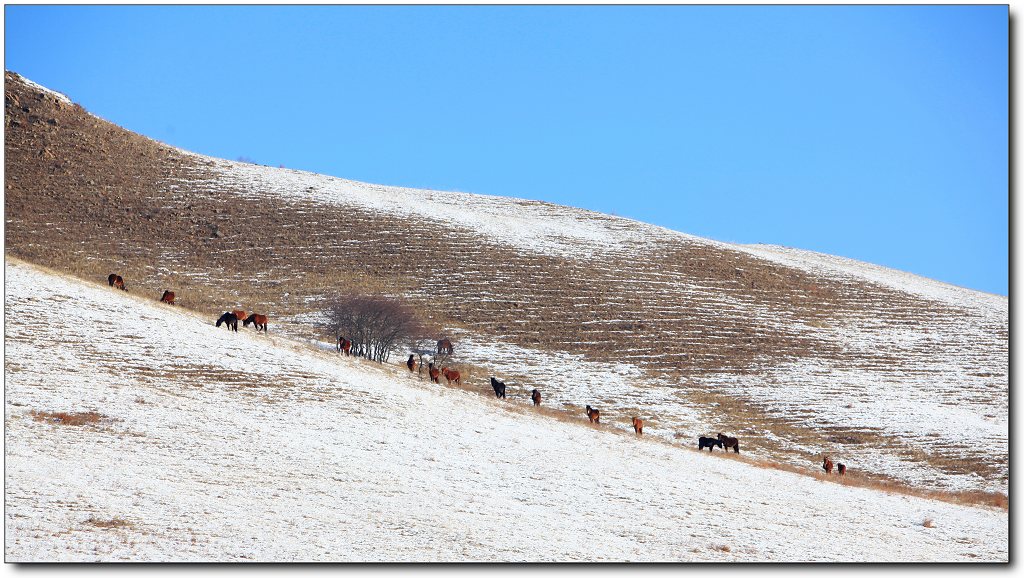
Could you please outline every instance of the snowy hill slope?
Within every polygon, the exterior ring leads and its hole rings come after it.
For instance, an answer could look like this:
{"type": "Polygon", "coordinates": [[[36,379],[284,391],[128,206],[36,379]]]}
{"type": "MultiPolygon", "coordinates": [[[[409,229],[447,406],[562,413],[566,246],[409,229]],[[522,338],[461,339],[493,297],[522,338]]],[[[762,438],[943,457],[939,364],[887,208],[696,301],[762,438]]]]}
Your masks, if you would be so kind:
{"type": "Polygon", "coordinates": [[[1006,561],[1008,556],[1007,511],[963,506],[832,483],[646,439],[536,413],[524,400],[499,400],[425,383],[392,366],[380,366],[278,336],[214,328],[211,319],[102,286],[48,273],[18,261],[7,260],[5,341],[6,561],[572,561],[804,561],[1006,561]],[[101,413],[99,422],[78,427],[35,418],[33,412],[101,413]]]}
{"type": "Polygon", "coordinates": [[[309,173],[205,157],[163,145],[103,122],[56,94],[6,74],[6,245],[12,255],[90,280],[121,271],[133,292],[158,298],[165,287],[176,291],[183,306],[209,314],[239,307],[270,314],[273,331],[303,339],[326,338],[317,324],[330,301],[356,293],[391,294],[413,305],[456,341],[455,361],[471,386],[485,392],[490,374],[508,381],[517,395],[539,386],[551,405],[577,417],[586,403],[600,406],[609,426],[625,432],[633,414],[647,418],[649,435],[670,441],[721,431],[744,439],[744,453],[816,470],[823,453],[838,457],[861,475],[926,488],[1006,493],[1008,488],[1008,300],[853,261],[785,249],[724,244],[621,218],[529,200],[374,185],[309,173]],[[961,442],[966,430],[986,451],[961,442]]]}

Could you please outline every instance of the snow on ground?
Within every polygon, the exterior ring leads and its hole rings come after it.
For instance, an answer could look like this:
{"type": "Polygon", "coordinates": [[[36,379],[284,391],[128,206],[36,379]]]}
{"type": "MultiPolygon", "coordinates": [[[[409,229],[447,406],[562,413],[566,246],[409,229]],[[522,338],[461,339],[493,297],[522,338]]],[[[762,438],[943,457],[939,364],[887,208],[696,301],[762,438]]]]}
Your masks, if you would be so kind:
{"type": "Polygon", "coordinates": [[[647,245],[663,235],[708,244],[718,243],[656,226],[576,208],[529,200],[468,193],[425,190],[365,183],[297,170],[275,168],[187,153],[214,167],[219,181],[202,184],[190,181],[168,186],[196,190],[218,191],[223,184],[253,198],[261,198],[268,195],[285,199],[297,199],[342,206],[355,206],[397,216],[423,218],[471,232],[485,234],[498,243],[541,254],[578,257],[625,252],[634,247],[647,245]]]}
{"type": "Polygon", "coordinates": [[[688,449],[537,414],[520,399],[501,400],[414,380],[397,368],[360,361],[273,335],[231,333],[187,312],[107,288],[59,277],[10,261],[6,264],[5,403],[5,561],[620,561],[1008,561],[1008,516],[1005,511],[963,506],[837,484],[688,449]],[[71,426],[34,420],[31,411],[97,411],[106,417],[96,426],[71,426]]]}
{"type": "Polygon", "coordinates": [[[998,320],[1008,318],[1008,301],[1007,297],[959,287],[910,273],[847,258],[804,250],[772,245],[734,245],[735,249],[784,265],[822,274],[827,277],[838,278],[844,277],[859,279],[957,307],[969,307],[998,320]]]}

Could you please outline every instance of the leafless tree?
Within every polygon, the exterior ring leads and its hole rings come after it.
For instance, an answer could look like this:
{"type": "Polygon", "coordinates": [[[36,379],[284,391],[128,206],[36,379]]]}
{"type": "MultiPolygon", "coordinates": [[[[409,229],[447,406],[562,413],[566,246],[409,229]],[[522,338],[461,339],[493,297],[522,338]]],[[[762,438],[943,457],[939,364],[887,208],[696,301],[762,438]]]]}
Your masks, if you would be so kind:
{"type": "Polygon", "coordinates": [[[335,300],[325,312],[326,321],[321,325],[334,336],[336,342],[341,336],[351,340],[353,351],[363,350],[366,357],[382,363],[387,362],[392,351],[401,344],[418,342],[431,332],[420,319],[413,307],[396,299],[379,296],[356,295],[335,300]]]}

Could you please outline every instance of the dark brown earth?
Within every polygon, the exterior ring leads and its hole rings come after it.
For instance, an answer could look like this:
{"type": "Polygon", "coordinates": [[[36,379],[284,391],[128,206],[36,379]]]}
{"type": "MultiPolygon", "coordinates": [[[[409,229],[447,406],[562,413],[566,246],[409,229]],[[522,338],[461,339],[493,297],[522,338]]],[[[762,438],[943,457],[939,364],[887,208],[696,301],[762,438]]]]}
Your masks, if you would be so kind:
{"type": "MultiPolygon", "coordinates": [[[[177,292],[177,304],[212,315],[238,307],[269,314],[272,332],[283,324],[295,331],[313,331],[314,317],[330,299],[354,293],[382,293],[403,296],[439,326],[456,333],[462,329],[503,342],[537,349],[582,354],[588,359],[632,362],[651,379],[684,385],[716,371],[741,374],[808,357],[838,361],[847,366],[923,371],[918,364],[907,368],[900,350],[849,353],[798,328],[850,318],[869,318],[895,324],[926,324],[964,312],[868,283],[836,280],[773,264],[740,251],[682,241],[661,243],[643,253],[610,251],[592,258],[572,259],[518,251],[470,232],[440,228],[430,219],[384,217],[371,211],[283,199],[257,201],[225,188],[207,192],[216,179],[208,163],[88,115],[85,110],[21,83],[15,74],[5,73],[5,244],[7,254],[92,281],[104,282],[111,271],[123,275],[129,292],[160,298],[165,288],[177,292]],[[750,315],[766,308],[792,323],[781,325],[750,315]],[[694,285],[703,288],[696,294],[681,291],[694,285]],[[181,182],[197,183],[193,189],[181,188],[181,182]]],[[[779,437],[800,442],[820,441],[823,433],[796,416],[772,415],[749,400],[704,388],[690,392],[696,404],[718,403],[722,413],[708,431],[774,431],[779,437]]],[[[1003,475],[997,461],[967,460],[939,449],[907,455],[953,471],[975,471],[984,477],[1003,475]]],[[[839,441],[865,434],[834,426],[825,433],[839,441]]],[[[990,360],[979,360],[977,370],[1005,379],[1005,367],[992,368],[990,360]]],[[[613,226],[628,226],[629,221],[593,214],[613,226]]],[[[764,441],[760,447],[771,454],[782,450],[777,443],[764,441]]],[[[1005,351],[1006,328],[991,337],[1005,351]]],[[[869,432],[884,444],[888,432],[869,432]]],[[[648,426],[657,426],[657,416],[649,416],[648,426]]]]}

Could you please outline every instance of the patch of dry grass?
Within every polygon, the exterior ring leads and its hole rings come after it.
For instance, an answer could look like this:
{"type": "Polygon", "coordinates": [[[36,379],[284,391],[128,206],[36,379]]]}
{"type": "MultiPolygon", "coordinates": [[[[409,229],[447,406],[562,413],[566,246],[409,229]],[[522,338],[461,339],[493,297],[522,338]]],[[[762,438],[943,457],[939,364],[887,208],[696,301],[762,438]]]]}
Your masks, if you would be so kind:
{"type": "Polygon", "coordinates": [[[78,426],[98,424],[105,416],[97,412],[93,411],[73,413],[71,412],[41,412],[34,410],[29,413],[34,420],[65,425],[78,426]]]}
{"type": "Polygon", "coordinates": [[[85,524],[100,528],[129,528],[133,527],[133,523],[120,517],[116,517],[109,519],[100,519],[95,517],[91,517],[85,521],[85,524]]]}

